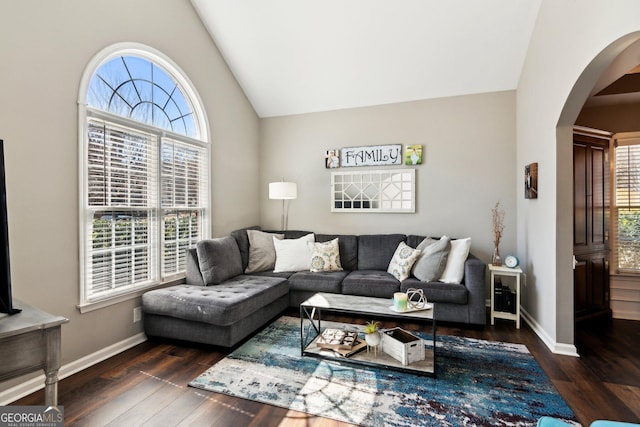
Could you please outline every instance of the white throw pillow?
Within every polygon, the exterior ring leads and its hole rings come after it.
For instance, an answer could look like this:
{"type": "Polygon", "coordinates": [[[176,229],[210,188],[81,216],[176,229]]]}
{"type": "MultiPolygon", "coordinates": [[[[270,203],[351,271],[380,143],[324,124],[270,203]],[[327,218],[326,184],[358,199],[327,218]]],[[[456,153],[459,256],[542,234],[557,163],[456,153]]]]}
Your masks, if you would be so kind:
{"type": "Polygon", "coordinates": [[[447,260],[446,266],[439,281],[446,283],[460,284],[464,275],[464,265],[470,251],[471,239],[469,238],[462,239],[451,240],[451,248],[447,260]]]}
{"type": "Polygon", "coordinates": [[[340,259],[339,248],[339,242],[338,238],[336,238],[327,242],[320,242],[308,243],[310,250],[310,272],[335,271],[339,271],[343,270],[340,259]]]}
{"type": "Polygon", "coordinates": [[[387,272],[391,274],[400,281],[407,279],[410,275],[411,269],[421,252],[420,250],[412,248],[403,242],[400,242],[396,250],[388,267],[387,272]]]}
{"type": "Polygon", "coordinates": [[[273,239],[276,255],[276,259],[274,272],[286,272],[309,271],[311,262],[311,254],[308,242],[314,243],[315,239],[314,233],[312,233],[297,239],[286,239],[280,240],[274,237],[273,239]]]}

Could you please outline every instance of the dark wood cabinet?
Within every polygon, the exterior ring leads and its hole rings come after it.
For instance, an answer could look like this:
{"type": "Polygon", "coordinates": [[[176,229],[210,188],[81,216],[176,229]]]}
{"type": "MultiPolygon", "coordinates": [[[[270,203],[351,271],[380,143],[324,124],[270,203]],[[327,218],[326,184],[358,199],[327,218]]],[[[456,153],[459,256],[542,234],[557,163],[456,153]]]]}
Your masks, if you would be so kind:
{"type": "Polygon", "coordinates": [[[586,320],[602,318],[608,320],[612,317],[609,305],[609,235],[610,187],[609,140],[585,135],[574,134],[573,150],[574,166],[574,254],[575,258],[574,281],[574,299],[576,323],[586,320]]]}

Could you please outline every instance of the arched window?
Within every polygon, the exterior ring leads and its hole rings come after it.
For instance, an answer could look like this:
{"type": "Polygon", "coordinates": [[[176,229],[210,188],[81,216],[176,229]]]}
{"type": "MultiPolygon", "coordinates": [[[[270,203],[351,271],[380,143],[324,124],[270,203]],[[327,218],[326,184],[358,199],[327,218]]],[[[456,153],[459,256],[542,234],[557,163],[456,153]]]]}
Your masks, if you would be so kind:
{"type": "Polygon", "coordinates": [[[129,297],[151,286],[181,278],[185,270],[186,250],[208,234],[209,156],[208,131],[203,109],[196,92],[184,74],[170,60],[148,47],[127,45],[113,47],[102,53],[87,67],[80,92],[80,122],[82,131],[80,145],[81,173],[81,310],[129,297]]]}

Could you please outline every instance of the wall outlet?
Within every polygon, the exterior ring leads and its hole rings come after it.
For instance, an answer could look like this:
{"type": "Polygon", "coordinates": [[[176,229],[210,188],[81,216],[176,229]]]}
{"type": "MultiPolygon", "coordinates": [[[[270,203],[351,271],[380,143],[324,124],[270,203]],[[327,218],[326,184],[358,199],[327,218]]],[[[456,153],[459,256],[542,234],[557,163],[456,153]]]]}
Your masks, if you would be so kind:
{"type": "Polygon", "coordinates": [[[133,322],[136,323],[141,321],[142,317],[142,309],[139,305],[139,307],[135,307],[133,310],[133,322]]]}

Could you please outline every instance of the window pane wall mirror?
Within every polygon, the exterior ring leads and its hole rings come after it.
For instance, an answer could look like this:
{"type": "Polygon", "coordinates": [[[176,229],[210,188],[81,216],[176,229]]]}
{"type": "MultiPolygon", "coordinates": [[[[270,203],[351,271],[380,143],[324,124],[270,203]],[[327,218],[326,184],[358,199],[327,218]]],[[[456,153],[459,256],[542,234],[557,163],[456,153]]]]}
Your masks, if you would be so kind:
{"type": "Polygon", "coordinates": [[[331,186],[332,190],[331,207],[331,212],[366,212],[415,213],[415,169],[390,169],[388,170],[376,170],[336,172],[331,172],[331,186]]]}

